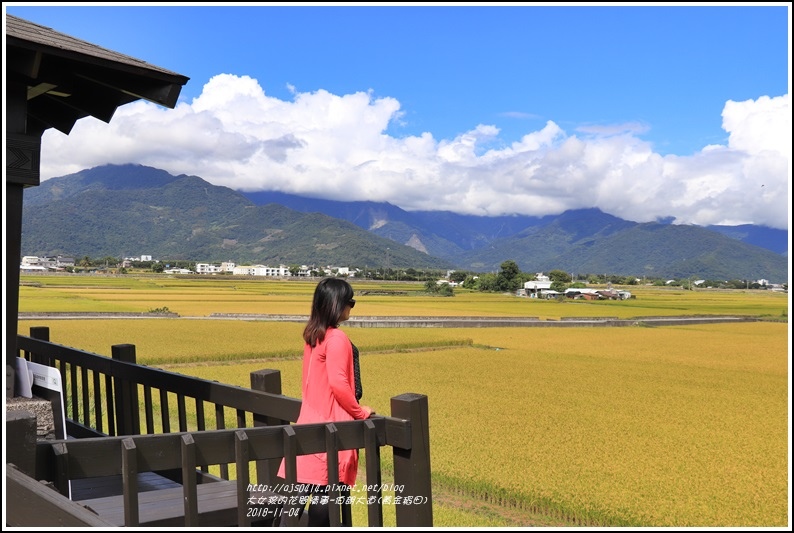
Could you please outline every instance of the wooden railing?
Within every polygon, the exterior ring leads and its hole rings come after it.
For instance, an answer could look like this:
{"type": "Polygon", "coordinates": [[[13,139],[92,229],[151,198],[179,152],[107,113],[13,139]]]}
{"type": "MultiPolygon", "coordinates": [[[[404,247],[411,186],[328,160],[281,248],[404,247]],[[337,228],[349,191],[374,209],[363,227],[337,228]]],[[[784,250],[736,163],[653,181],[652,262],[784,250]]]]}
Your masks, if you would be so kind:
{"type": "MultiPolygon", "coordinates": [[[[218,383],[136,364],[134,345],[113,345],[111,358],[51,343],[48,328],[35,327],[29,336],[17,336],[20,355],[31,361],[57,368],[64,386],[68,435],[76,438],[35,443],[35,471],[27,473],[68,496],[70,487],[102,483],[114,476],[119,480],[120,492],[100,514],[116,525],[248,525],[261,521],[262,513],[284,513],[283,507],[252,505],[251,487],[285,498],[296,483],[295,460],[296,456],[329,451],[329,482],[333,488],[336,474],[334,450],[363,449],[366,466],[366,498],[368,525],[383,526],[383,508],[381,448],[391,447],[393,455],[393,481],[395,517],[397,526],[432,526],[432,503],[427,396],[409,393],[391,398],[391,414],[360,421],[305,425],[295,425],[301,400],[281,395],[281,374],[275,370],[263,370],[251,373],[251,389],[218,383]],[[154,507],[146,502],[155,496],[139,491],[139,476],[148,472],[176,482],[180,510],[168,518],[157,519],[154,507]],[[206,507],[207,502],[219,503],[218,492],[234,487],[222,512],[206,507]],[[286,479],[276,478],[276,472],[283,459],[286,466],[286,479]]],[[[8,523],[33,526],[42,518],[33,512],[29,517],[18,517],[8,523]]],[[[13,450],[7,457],[25,463],[23,450],[13,450]]],[[[159,507],[165,507],[166,492],[158,492],[159,507]]],[[[332,514],[334,525],[350,518],[332,514]]],[[[295,516],[284,516],[287,524],[297,525],[295,516]]],[[[81,500],[82,505],[99,505],[98,500],[81,500]]],[[[42,483],[42,492],[53,490],[42,483]]]]}

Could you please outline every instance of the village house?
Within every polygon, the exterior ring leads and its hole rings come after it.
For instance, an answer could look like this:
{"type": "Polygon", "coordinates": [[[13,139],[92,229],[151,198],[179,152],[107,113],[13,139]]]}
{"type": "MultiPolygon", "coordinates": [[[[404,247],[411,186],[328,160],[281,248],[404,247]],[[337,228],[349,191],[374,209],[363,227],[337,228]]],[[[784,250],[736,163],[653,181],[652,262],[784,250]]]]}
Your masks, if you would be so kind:
{"type": "Polygon", "coordinates": [[[288,277],[292,275],[288,267],[284,265],[280,265],[277,267],[272,267],[265,265],[257,264],[257,265],[235,266],[232,273],[234,275],[258,276],[273,277],[288,277]]]}
{"type": "Polygon", "coordinates": [[[172,269],[167,269],[163,271],[166,274],[193,274],[194,272],[188,269],[180,268],[170,268],[172,269]]]}
{"type": "Polygon", "coordinates": [[[23,256],[20,265],[20,271],[32,272],[41,271],[62,271],[69,267],[74,267],[75,263],[74,259],[70,257],[59,256],[55,257],[47,257],[41,258],[37,256],[23,256]]]}
{"type": "Polygon", "coordinates": [[[551,290],[551,286],[552,282],[549,277],[541,273],[536,273],[536,280],[531,280],[524,283],[524,287],[518,291],[518,296],[534,298],[552,298],[560,294],[551,290]]]}

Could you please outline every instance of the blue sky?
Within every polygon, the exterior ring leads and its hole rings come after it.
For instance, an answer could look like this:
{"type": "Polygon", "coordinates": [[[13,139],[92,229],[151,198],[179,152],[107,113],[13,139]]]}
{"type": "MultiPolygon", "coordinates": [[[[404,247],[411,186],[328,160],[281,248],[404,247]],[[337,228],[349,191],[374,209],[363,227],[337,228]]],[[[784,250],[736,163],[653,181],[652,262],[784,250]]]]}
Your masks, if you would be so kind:
{"type": "Polygon", "coordinates": [[[43,138],[42,179],[48,179],[106,163],[139,163],[240,190],[273,190],[338,200],[386,201],[408,210],[445,210],[478,215],[546,215],[589,206],[638,223],[673,216],[676,223],[713,224],[753,223],[787,230],[791,210],[790,3],[684,6],[539,5],[535,4],[369,5],[74,5],[7,3],[3,11],[190,77],[176,109],[167,110],[144,101],[121,107],[109,125],[91,118],[80,120],[68,136],[48,129],[43,138]]]}

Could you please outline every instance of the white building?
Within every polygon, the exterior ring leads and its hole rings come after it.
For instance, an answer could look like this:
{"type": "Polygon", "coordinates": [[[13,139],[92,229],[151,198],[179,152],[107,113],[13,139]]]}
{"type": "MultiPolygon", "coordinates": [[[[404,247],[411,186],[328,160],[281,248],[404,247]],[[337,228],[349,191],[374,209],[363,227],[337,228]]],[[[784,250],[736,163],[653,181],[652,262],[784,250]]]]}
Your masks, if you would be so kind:
{"type": "Polygon", "coordinates": [[[64,270],[65,267],[73,267],[75,263],[73,258],[61,256],[53,257],[23,256],[20,265],[20,269],[26,271],[47,271],[51,270],[56,271],[64,270]]]}
{"type": "Polygon", "coordinates": [[[272,267],[265,265],[255,265],[251,266],[234,266],[232,273],[234,275],[261,276],[270,277],[287,277],[291,276],[291,272],[287,266],[283,265],[276,267],[272,267]]]}
{"type": "Polygon", "coordinates": [[[169,274],[191,274],[194,272],[188,269],[178,268],[174,268],[172,269],[167,269],[163,271],[164,273],[169,274]]]}
{"type": "Polygon", "coordinates": [[[219,266],[206,263],[196,263],[196,273],[201,274],[216,274],[222,272],[221,267],[219,266]]]}
{"type": "Polygon", "coordinates": [[[24,264],[20,264],[20,271],[27,272],[45,272],[49,269],[43,266],[34,264],[26,264],[22,263],[24,264]]]}
{"type": "Polygon", "coordinates": [[[541,273],[536,273],[536,280],[531,280],[524,283],[523,295],[520,291],[518,295],[536,298],[540,296],[541,291],[549,291],[552,283],[549,277],[541,273]]]}
{"type": "Polygon", "coordinates": [[[572,293],[575,294],[585,294],[596,295],[599,293],[599,289],[583,288],[567,288],[563,293],[567,295],[572,293]]]}

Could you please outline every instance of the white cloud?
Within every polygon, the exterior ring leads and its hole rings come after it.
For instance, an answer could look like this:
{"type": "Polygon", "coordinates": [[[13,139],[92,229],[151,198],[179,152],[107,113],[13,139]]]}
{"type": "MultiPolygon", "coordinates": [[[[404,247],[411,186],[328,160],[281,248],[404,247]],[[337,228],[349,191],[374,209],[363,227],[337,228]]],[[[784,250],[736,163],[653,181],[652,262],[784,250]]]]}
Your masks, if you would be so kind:
{"type": "Polygon", "coordinates": [[[160,168],[175,174],[197,175],[214,184],[247,191],[273,190],[346,201],[361,200],[390,202],[407,210],[443,210],[482,215],[517,214],[546,215],[577,208],[596,207],[621,218],[642,222],[672,216],[677,223],[712,224],[754,223],[787,230],[791,148],[791,116],[789,95],[725,103],[722,126],[729,135],[727,146],[708,146],[688,157],[655,154],[651,145],[636,137],[653,125],[633,123],[582,126],[569,135],[552,121],[507,147],[485,150],[500,135],[496,126],[480,124],[452,139],[435,139],[431,132],[399,138],[384,132],[404,118],[397,99],[373,97],[369,91],[339,96],[321,90],[311,93],[295,92],[292,102],[269,97],[254,78],[224,74],[211,78],[198,98],[169,110],[141,101],[121,107],[109,125],[91,118],[79,120],[69,136],[48,129],[43,138],[41,173],[43,180],[104,164],[134,163],[160,168]]]}

